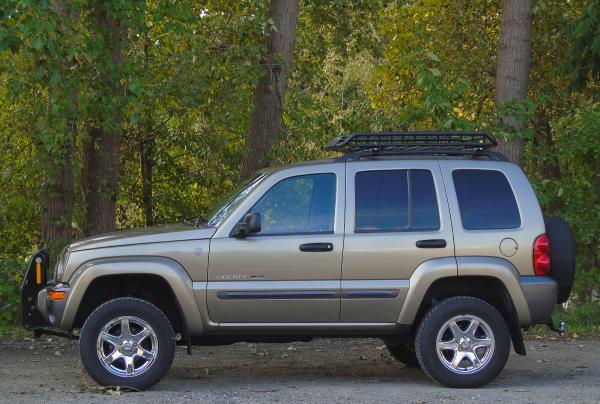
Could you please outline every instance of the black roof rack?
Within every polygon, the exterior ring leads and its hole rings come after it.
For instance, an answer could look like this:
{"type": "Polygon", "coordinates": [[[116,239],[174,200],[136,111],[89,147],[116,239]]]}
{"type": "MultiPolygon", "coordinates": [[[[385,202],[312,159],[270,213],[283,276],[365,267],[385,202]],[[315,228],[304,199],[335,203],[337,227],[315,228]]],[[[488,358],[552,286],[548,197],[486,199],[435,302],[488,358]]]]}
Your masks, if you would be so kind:
{"type": "Polygon", "coordinates": [[[386,155],[435,155],[484,157],[494,160],[507,161],[506,156],[487,150],[497,146],[496,140],[490,135],[484,132],[459,131],[451,131],[447,132],[365,132],[353,133],[335,138],[325,148],[344,153],[341,159],[359,159],[363,157],[386,155]]]}

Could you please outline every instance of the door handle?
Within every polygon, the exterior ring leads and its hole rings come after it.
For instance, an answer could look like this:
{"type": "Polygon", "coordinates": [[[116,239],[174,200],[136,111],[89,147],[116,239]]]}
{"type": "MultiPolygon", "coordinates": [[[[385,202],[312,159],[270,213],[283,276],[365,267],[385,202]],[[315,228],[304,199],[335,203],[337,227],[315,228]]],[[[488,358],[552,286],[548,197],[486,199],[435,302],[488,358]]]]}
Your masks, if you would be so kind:
{"type": "Polygon", "coordinates": [[[427,240],[420,240],[416,242],[416,247],[419,248],[445,248],[447,244],[445,239],[429,239],[427,240]]]}
{"type": "Polygon", "coordinates": [[[298,249],[303,252],[325,252],[332,251],[333,249],[333,244],[331,243],[309,243],[305,244],[301,244],[298,249]]]}

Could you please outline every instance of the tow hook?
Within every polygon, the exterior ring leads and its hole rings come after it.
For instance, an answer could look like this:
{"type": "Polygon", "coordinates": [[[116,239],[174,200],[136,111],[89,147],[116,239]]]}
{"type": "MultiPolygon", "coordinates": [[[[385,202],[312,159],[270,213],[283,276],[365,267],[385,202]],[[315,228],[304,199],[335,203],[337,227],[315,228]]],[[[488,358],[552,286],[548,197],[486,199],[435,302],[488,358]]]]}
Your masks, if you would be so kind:
{"type": "Polygon", "coordinates": [[[550,318],[546,324],[549,330],[553,331],[558,333],[561,337],[565,335],[566,329],[566,325],[564,321],[560,321],[558,327],[555,326],[552,318],[550,318]]]}

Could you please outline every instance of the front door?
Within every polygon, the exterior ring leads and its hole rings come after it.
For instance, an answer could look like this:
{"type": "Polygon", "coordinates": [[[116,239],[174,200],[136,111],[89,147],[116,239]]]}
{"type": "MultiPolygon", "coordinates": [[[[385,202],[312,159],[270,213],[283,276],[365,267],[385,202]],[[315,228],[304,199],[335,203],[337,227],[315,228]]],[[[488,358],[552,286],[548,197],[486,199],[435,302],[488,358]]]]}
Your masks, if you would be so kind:
{"type": "Polygon", "coordinates": [[[247,212],[258,213],[261,218],[261,231],[243,238],[232,237],[227,234],[216,235],[211,242],[207,289],[208,308],[211,320],[224,325],[228,323],[257,323],[274,324],[339,322],[340,306],[340,279],[343,241],[344,174],[343,165],[330,164],[323,166],[323,171],[301,167],[271,174],[250,201],[239,209],[235,220],[239,221],[247,212]]]}
{"type": "Polygon", "coordinates": [[[341,314],[341,321],[352,322],[368,321],[372,322],[393,323],[397,321],[409,288],[411,275],[425,261],[437,258],[454,256],[453,234],[443,182],[438,163],[434,161],[388,160],[389,161],[352,162],[347,164],[346,234],[343,259],[341,314]]]}

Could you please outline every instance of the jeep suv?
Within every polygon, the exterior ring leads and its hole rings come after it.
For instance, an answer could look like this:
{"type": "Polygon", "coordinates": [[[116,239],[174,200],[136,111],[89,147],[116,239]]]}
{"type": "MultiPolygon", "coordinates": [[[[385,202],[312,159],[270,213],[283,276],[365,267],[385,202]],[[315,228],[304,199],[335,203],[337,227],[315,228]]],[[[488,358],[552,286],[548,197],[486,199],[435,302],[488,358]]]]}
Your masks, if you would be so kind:
{"type": "Polygon", "coordinates": [[[209,345],[251,341],[306,341],[318,337],[381,337],[394,357],[409,366],[421,367],[433,380],[450,387],[477,387],[492,381],[504,368],[512,344],[517,354],[525,355],[522,329],[541,323],[550,324],[554,306],[569,298],[574,272],[573,240],[567,224],[559,218],[544,218],[534,191],[522,169],[491,150],[497,143],[483,132],[418,133],[356,133],[334,139],[328,148],[341,153],[338,157],[262,171],[232,196],[204,223],[125,231],[86,239],[67,246],[58,258],[51,281],[47,280],[49,256],[42,250],[33,257],[22,286],[23,325],[36,333],[59,333],[79,338],[81,360],[88,374],[99,384],[144,389],[156,384],[172,365],[176,345],[209,345]]]}

